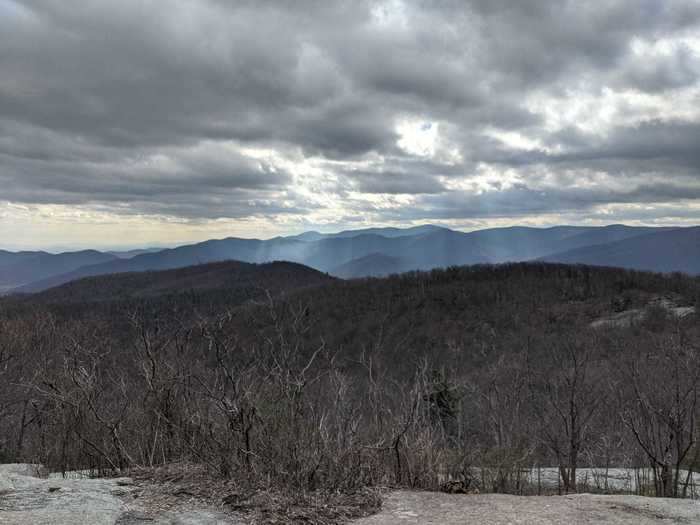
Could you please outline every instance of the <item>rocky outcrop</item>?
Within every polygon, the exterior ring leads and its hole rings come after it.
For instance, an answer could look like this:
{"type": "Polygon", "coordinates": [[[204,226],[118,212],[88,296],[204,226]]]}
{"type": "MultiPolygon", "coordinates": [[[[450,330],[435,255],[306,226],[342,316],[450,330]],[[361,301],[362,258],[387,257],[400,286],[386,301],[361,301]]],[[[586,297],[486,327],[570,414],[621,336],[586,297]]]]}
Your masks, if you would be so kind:
{"type": "Polygon", "coordinates": [[[185,525],[196,525],[234,523],[228,517],[207,509],[194,509],[168,510],[158,513],[147,512],[139,498],[139,487],[129,478],[109,478],[91,479],[84,473],[71,473],[67,476],[51,475],[39,466],[23,464],[0,465],[0,524],[25,525],[132,525],[147,522],[156,525],[172,524],[185,525]]]}
{"type": "Polygon", "coordinates": [[[614,496],[583,494],[564,496],[518,496],[499,494],[465,495],[433,492],[396,491],[387,497],[380,513],[355,521],[356,525],[393,525],[398,523],[406,525],[459,525],[470,523],[485,525],[510,525],[516,523],[546,525],[572,524],[581,525],[607,524],[614,525],[630,525],[683,524],[700,523],[700,505],[697,501],[633,496],[614,496]]]}
{"type": "Polygon", "coordinates": [[[125,503],[113,492],[118,488],[117,479],[67,479],[47,478],[48,474],[40,466],[21,464],[0,465],[0,523],[10,523],[18,525],[67,525],[80,524],[109,525],[114,524],[125,509],[125,503]]]}

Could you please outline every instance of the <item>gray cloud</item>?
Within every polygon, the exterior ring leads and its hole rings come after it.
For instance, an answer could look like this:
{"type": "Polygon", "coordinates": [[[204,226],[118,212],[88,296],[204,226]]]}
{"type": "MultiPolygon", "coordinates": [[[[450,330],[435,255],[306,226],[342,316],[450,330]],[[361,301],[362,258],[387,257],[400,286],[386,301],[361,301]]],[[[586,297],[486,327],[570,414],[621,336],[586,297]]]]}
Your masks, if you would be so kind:
{"type": "Polygon", "coordinates": [[[419,174],[407,172],[393,172],[385,170],[375,172],[367,171],[352,171],[345,174],[354,184],[357,191],[365,193],[388,194],[431,194],[444,192],[446,189],[434,175],[423,173],[419,174]]]}
{"type": "Polygon", "coordinates": [[[73,9],[56,0],[0,0],[0,171],[1,201],[99,207],[120,213],[165,215],[187,219],[265,217],[273,223],[278,215],[297,215],[301,224],[325,207],[340,208],[349,191],[393,197],[410,196],[409,204],[384,209],[367,200],[366,207],[378,221],[509,217],[592,209],[614,203],[643,203],[663,214],[667,203],[698,199],[700,114],[691,110],[700,90],[700,50],[687,41],[700,30],[700,5],[696,1],[614,0],[586,3],[566,1],[378,2],[233,2],[197,0],[185,3],[93,0],[73,9]],[[600,101],[601,107],[588,113],[591,122],[570,120],[553,126],[548,107],[576,107],[583,99],[600,101]],[[313,163],[335,179],[333,193],[314,200],[313,163]],[[433,138],[404,136],[402,122],[429,122],[440,132],[433,138]],[[484,171],[504,181],[479,194],[476,182],[484,171]],[[565,186],[593,171],[599,174],[586,189],[565,186]],[[510,132],[531,142],[523,146],[498,137],[510,132]],[[682,97],[690,108],[684,114],[674,110],[675,97],[682,97]],[[621,121],[595,121],[608,110],[621,121]],[[638,97],[651,97],[657,104],[650,110],[638,97]]]}
{"type": "MultiPolygon", "coordinates": [[[[690,187],[667,184],[657,184],[641,185],[629,191],[598,188],[586,188],[562,189],[554,187],[546,188],[533,188],[520,184],[506,189],[487,191],[479,193],[456,191],[440,195],[423,195],[414,206],[388,212],[394,220],[407,221],[484,218],[518,218],[547,213],[561,214],[582,213],[596,205],[621,204],[644,204],[651,200],[662,203],[677,201],[684,202],[700,199],[700,184],[690,187]]],[[[650,215],[645,211],[644,215],[647,219],[650,215]]]]}

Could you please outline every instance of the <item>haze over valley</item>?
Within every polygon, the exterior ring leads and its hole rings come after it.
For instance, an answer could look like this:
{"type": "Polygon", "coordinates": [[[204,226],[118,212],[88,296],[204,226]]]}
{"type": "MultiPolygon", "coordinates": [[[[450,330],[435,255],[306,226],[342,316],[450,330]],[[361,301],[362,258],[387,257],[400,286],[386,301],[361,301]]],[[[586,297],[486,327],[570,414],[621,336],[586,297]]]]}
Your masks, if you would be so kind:
{"type": "Polygon", "coordinates": [[[656,228],[613,225],[604,227],[500,228],[464,233],[437,226],[426,225],[407,229],[381,228],[346,231],[334,234],[308,232],[298,235],[267,240],[228,238],[161,250],[154,249],[114,254],[90,251],[49,254],[45,252],[0,252],[0,284],[6,292],[36,292],[84,277],[116,273],[171,269],[212,262],[230,260],[254,263],[277,261],[297,262],[337,277],[350,278],[387,275],[415,270],[426,270],[451,266],[537,260],[607,266],[662,272],[700,273],[700,227],[676,228],[656,228]]]}

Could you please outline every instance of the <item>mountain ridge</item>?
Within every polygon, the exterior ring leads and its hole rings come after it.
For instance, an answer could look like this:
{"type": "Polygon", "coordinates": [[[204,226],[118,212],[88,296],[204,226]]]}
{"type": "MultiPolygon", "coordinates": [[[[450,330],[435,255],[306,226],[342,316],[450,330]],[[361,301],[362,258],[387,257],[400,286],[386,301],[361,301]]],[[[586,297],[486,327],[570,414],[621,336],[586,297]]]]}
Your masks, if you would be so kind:
{"type": "MultiPolygon", "coordinates": [[[[543,228],[516,226],[463,232],[432,225],[426,225],[404,229],[390,228],[371,228],[327,234],[311,231],[288,237],[277,237],[267,240],[230,237],[137,254],[128,258],[107,254],[109,259],[71,267],[68,271],[40,274],[39,278],[22,280],[12,291],[27,293],[38,292],[79,278],[116,273],[165,270],[220,261],[233,260],[250,263],[263,263],[276,260],[295,262],[345,278],[350,278],[461,265],[498,263],[534,260],[556,260],[549,257],[565,257],[564,262],[588,263],[595,260],[604,265],[615,266],[615,257],[608,261],[603,257],[587,256],[586,248],[622,242],[649,234],[663,236],[680,229],[628,226],[617,224],[605,226],[558,226],[543,228]]],[[[653,264],[651,270],[700,272],[691,262],[683,265],[678,257],[669,265],[653,264]]],[[[626,267],[638,268],[636,261],[619,259],[626,267]]],[[[687,257],[692,259],[696,254],[688,252],[687,257]]],[[[0,264],[0,273],[7,267],[0,264]]],[[[643,253],[636,251],[638,257],[644,257],[643,253]]]]}
{"type": "Polygon", "coordinates": [[[675,229],[671,231],[653,232],[609,243],[582,247],[539,258],[545,262],[570,263],[627,268],[631,269],[666,273],[679,272],[695,275],[700,274],[700,226],[675,229]]]}
{"type": "Polygon", "coordinates": [[[227,293],[227,297],[235,296],[240,300],[261,297],[268,291],[274,295],[283,291],[330,282],[336,279],[328,275],[301,264],[284,261],[277,261],[261,264],[248,263],[237,261],[224,261],[164,270],[156,270],[99,275],[80,278],[31,295],[32,300],[41,302],[88,303],[145,298],[152,298],[167,295],[218,290],[227,293]]]}

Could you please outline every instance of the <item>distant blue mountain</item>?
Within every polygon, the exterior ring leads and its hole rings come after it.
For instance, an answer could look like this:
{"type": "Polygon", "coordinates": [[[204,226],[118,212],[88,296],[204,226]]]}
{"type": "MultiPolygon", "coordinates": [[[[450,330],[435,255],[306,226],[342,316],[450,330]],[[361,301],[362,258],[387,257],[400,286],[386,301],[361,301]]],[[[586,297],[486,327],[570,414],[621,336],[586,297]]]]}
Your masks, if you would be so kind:
{"type": "Polygon", "coordinates": [[[137,249],[121,251],[110,251],[106,252],[118,258],[123,259],[129,259],[139,255],[142,255],[148,253],[155,253],[163,250],[165,248],[146,248],[142,249],[137,249]]]}
{"type": "Polygon", "coordinates": [[[342,278],[371,277],[381,277],[393,274],[398,274],[411,270],[411,263],[400,257],[396,257],[379,253],[374,253],[358,258],[354,259],[333,269],[331,273],[336,276],[342,278]]]}
{"type": "MultiPolygon", "coordinates": [[[[677,270],[700,274],[697,264],[700,258],[694,251],[657,250],[656,246],[666,246],[663,239],[676,246],[672,240],[677,236],[688,235],[684,229],[636,227],[617,225],[598,227],[559,226],[550,228],[517,227],[488,229],[465,233],[431,225],[409,228],[374,228],[327,234],[312,232],[266,240],[231,238],[208,241],[150,253],[139,254],[126,259],[93,251],[85,264],[75,266],[75,253],[68,258],[71,262],[66,271],[60,264],[27,270],[16,283],[23,284],[17,291],[36,292],[83,277],[125,272],[172,269],[199,264],[228,260],[256,263],[283,260],[300,263],[343,278],[360,277],[460,265],[541,259],[611,265],[666,271],[677,270]],[[629,257],[621,257],[617,251],[605,251],[602,247],[628,242],[640,249],[628,251],[629,257]],[[648,236],[654,241],[641,241],[648,236]],[[653,256],[645,251],[658,251],[653,256]]],[[[13,257],[2,251],[0,255],[0,273],[8,266],[1,266],[3,260],[13,257]]],[[[4,276],[5,281],[18,278],[14,274],[4,276]]]]}
{"type": "Polygon", "coordinates": [[[7,287],[13,285],[15,286],[47,278],[55,275],[73,271],[84,266],[105,263],[118,258],[113,255],[93,250],[53,254],[42,252],[19,252],[15,253],[3,251],[0,255],[0,286],[7,287]]]}
{"type": "Polygon", "coordinates": [[[666,231],[656,231],[611,242],[580,247],[542,257],[543,261],[618,267],[659,272],[681,272],[693,275],[700,275],[700,226],[666,231]]]}
{"type": "Polygon", "coordinates": [[[403,237],[428,234],[443,231],[452,231],[446,228],[429,224],[405,228],[385,227],[387,228],[371,228],[355,230],[347,230],[334,234],[328,234],[327,237],[340,238],[347,238],[356,237],[360,235],[377,235],[389,238],[403,237]]]}

